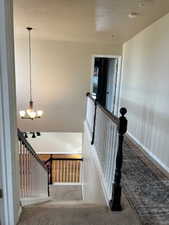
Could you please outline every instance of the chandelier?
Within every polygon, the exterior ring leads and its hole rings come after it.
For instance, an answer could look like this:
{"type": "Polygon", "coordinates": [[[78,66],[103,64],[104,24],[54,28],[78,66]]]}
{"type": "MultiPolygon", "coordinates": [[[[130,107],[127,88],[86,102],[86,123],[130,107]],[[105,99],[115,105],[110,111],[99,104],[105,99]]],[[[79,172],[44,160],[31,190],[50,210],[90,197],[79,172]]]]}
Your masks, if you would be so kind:
{"type": "Polygon", "coordinates": [[[34,110],[34,103],[32,99],[32,70],[31,53],[31,34],[32,28],[30,27],[25,28],[28,30],[29,38],[28,38],[29,54],[29,74],[30,84],[29,82],[30,90],[29,88],[30,94],[30,99],[28,108],[26,110],[22,110],[19,112],[21,119],[29,119],[33,120],[34,119],[41,118],[43,114],[43,111],[41,110],[34,110]]]}

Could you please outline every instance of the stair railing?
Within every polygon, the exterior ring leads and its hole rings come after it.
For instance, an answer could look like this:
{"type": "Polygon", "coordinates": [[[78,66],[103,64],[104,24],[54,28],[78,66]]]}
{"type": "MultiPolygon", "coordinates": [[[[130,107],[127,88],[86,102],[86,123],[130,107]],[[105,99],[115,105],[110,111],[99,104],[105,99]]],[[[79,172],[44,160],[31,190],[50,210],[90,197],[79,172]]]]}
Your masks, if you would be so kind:
{"type": "Polygon", "coordinates": [[[81,171],[83,158],[63,158],[57,157],[51,154],[49,159],[45,162],[45,164],[48,168],[49,174],[49,184],[58,183],[80,183],[81,181],[81,171]]]}
{"type": "Polygon", "coordinates": [[[110,203],[110,207],[112,211],[119,211],[122,209],[121,204],[121,173],[123,158],[123,143],[124,135],[127,130],[127,119],[124,117],[127,112],[126,108],[121,108],[120,111],[121,116],[119,118],[113,115],[113,114],[103,107],[88,93],[87,98],[86,120],[89,127],[93,126],[93,130],[89,129],[92,139],[91,143],[94,147],[97,153],[100,163],[102,170],[104,176],[105,186],[110,203]],[[93,120],[92,118],[87,115],[93,115],[93,120]],[[92,109],[92,113],[88,112],[92,109]]]}
{"type": "Polygon", "coordinates": [[[19,152],[20,182],[20,197],[23,198],[30,198],[47,197],[49,193],[48,192],[48,171],[46,167],[42,161],[41,161],[36,153],[32,147],[28,142],[21,131],[18,129],[19,152]]]}

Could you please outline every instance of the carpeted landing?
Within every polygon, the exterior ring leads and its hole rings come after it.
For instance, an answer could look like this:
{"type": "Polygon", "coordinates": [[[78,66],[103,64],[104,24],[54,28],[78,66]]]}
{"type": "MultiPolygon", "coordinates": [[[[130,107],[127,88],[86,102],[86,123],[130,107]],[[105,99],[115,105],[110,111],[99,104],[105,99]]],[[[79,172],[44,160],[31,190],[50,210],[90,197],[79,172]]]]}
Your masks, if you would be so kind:
{"type": "Polygon", "coordinates": [[[82,201],[68,202],[64,202],[60,203],[53,201],[45,203],[42,204],[29,206],[24,208],[21,217],[20,221],[18,225],[140,225],[138,218],[134,210],[130,206],[127,201],[125,201],[124,210],[119,213],[112,213],[107,207],[93,204],[86,204],[82,201]]]}
{"type": "Polygon", "coordinates": [[[123,177],[122,176],[123,184],[123,190],[125,195],[135,209],[140,219],[142,225],[169,225],[169,178],[158,168],[144,155],[139,147],[135,144],[126,138],[124,148],[123,177]]]}

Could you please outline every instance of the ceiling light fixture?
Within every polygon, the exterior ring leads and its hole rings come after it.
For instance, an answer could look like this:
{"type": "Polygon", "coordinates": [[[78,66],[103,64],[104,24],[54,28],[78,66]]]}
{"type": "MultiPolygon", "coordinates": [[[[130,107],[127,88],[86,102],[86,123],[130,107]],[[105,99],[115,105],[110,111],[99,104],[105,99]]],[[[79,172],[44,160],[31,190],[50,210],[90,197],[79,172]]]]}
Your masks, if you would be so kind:
{"type": "Polygon", "coordinates": [[[36,138],[35,132],[31,132],[32,136],[32,138],[36,138]]]}
{"type": "Polygon", "coordinates": [[[28,136],[26,132],[23,133],[25,138],[28,138],[28,136]]]}
{"type": "Polygon", "coordinates": [[[36,132],[33,131],[29,132],[23,132],[24,137],[26,138],[30,138],[30,134],[32,138],[36,138],[37,136],[41,136],[41,133],[40,132],[36,132]]]}
{"type": "Polygon", "coordinates": [[[29,53],[29,70],[30,86],[30,98],[29,105],[28,109],[24,110],[22,110],[19,112],[21,119],[30,119],[32,120],[37,118],[41,118],[43,114],[43,112],[44,111],[40,110],[35,111],[33,107],[34,101],[33,103],[32,96],[32,69],[31,52],[31,34],[32,28],[30,27],[25,28],[28,30],[29,38],[28,37],[29,53]]]}

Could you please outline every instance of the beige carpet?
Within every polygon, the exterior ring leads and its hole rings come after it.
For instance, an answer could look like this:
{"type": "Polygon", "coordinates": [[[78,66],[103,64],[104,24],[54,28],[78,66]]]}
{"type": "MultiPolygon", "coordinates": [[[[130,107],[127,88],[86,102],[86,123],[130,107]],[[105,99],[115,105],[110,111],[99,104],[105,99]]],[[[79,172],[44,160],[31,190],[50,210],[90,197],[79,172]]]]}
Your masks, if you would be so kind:
{"type": "Polygon", "coordinates": [[[34,205],[24,208],[18,225],[138,225],[140,224],[136,215],[134,211],[130,206],[126,200],[125,201],[123,207],[124,207],[123,211],[119,213],[115,212],[111,212],[107,207],[93,204],[85,204],[81,201],[67,202],[58,203],[54,201],[49,202],[37,205],[34,205]]]}
{"type": "Polygon", "coordinates": [[[82,200],[82,186],[81,184],[77,185],[79,184],[70,184],[64,185],[66,184],[62,184],[58,185],[51,185],[49,186],[50,190],[50,196],[53,200],[58,201],[73,201],[78,200],[76,201],[82,200]]]}

